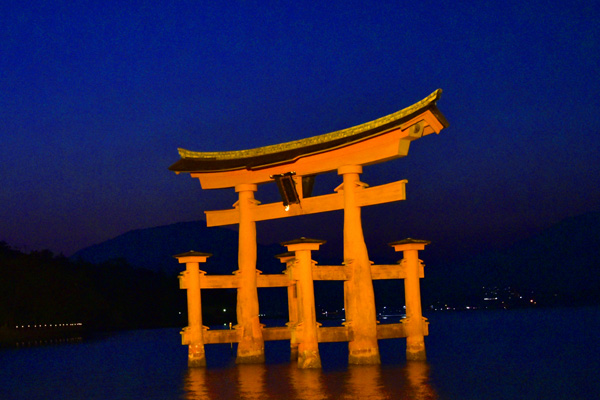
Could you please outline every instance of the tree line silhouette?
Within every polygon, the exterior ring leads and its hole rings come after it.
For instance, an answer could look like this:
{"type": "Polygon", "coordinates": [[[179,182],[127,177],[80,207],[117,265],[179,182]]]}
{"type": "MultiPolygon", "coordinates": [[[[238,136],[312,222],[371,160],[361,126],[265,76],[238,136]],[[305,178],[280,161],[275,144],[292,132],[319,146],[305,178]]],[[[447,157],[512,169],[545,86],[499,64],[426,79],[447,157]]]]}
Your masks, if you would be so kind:
{"type": "MultiPolygon", "coordinates": [[[[77,260],[71,260],[62,255],[55,255],[50,250],[34,251],[27,254],[10,246],[5,242],[0,242],[0,327],[9,328],[36,324],[81,323],[89,330],[109,330],[185,326],[187,322],[186,291],[180,289],[177,275],[131,267],[124,259],[116,259],[98,264],[77,260]]],[[[235,309],[235,294],[230,291],[202,292],[206,324],[220,323],[225,319],[231,319],[229,315],[223,315],[222,308],[235,309]]]]}

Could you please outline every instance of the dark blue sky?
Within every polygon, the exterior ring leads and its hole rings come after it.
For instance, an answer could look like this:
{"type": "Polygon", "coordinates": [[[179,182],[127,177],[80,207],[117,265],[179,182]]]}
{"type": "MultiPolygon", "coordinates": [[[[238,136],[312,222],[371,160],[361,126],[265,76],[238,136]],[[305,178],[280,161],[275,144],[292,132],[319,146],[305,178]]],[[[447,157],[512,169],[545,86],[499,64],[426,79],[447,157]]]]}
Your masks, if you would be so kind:
{"type": "MultiPolygon", "coordinates": [[[[437,136],[428,136],[412,144],[409,157],[366,169],[362,180],[372,185],[408,178],[407,201],[364,212],[366,217],[378,221],[376,227],[364,229],[390,241],[409,236],[429,238],[440,248],[461,247],[466,251],[502,246],[573,215],[600,210],[600,78],[600,10],[590,2],[557,1],[447,2],[328,2],[296,1],[286,7],[277,2],[242,2],[234,6],[208,5],[195,1],[149,5],[138,2],[27,2],[0,4],[0,239],[24,250],[49,249],[67,254],[131,230],[202,218],[204,210],[227,208],[237,199],[232,191],[202,191],[198,181],[166,170],[178,159],[177,146],[200,151],[244,149],[307,137],[359,124],[404,108],[440,87],[445,91],[438,105],[452,125],[437,136]]],[[[326,193],[340,183],[334,173],[321,180],[326,193]]],[[[305,236],[322,237],[319,233],[305,232],[305,236]]]]}

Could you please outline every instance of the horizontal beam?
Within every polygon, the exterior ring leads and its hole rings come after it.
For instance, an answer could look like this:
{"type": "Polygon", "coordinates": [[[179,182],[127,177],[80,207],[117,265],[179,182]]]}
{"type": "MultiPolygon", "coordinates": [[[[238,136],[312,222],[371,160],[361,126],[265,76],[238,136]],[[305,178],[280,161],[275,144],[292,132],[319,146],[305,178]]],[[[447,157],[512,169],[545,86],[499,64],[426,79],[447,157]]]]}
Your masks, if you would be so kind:
{"type": "Polygon", "coordinates": [[[404,324],[400,323],[393,324],[377,324],[377,339],[381,339],[402,338],[407,337],[406,330],[404,324]]]}
{"type": "Polygon", "coordinates": [[[239,277],[235,275],[200,275],[200,289],[218,289],[235,288],[239,287],[239,277]]]}
{"type": "MultiPolygon", "coordinates": [[[[401,323],[389,324],[377,324],[377,339],[383,339],[404,338],[408,336],[407,327],[407,323],[399,322],[401,323]]],[[[429,323],[424,317],[422,322],[423,326],[423,335],[428,337],[429,333],[429,328],[428,330],[429,323]]]]}
{"type": "MultiPolygon", "coordinates": [[[[348,267],[341,265],[314,265],[312,269],[312,277],[314,281],[344,281],[349,279],[350,273],[348,267]]],[[[210,275],[200,274],[200,289],[219,289],[236,288],[240,287],[239,275],[210,275]]],[[[371,277],[373,280],[396,279],[406,279],[406,272],[401,264],[392,264],[390,265],[371,265],[371,277]]],[[[294,284],[294,280],[287,274],[257,274],[257,288],[276,287],[287,287],[294,284]]],[[[180,275],[181,289],[187,289],[187,280],[185,276],[180,275]]],[[[419,267],[419,277],[424,278],[423,267],[419,267]]]]}
{"type": "Polygon", "coordinates": [[[330,342],[345,342],[352,341],[354,338],[353,332],[350,327],[344,326],[340,326],[336,327],[319,327],[317,330],[317,338],[319,343],[330,342]]]}
{"type": "MultiPolygon", "coordinates": [[[[272,203],[253,206],[251,210],[253,221],[260,221],[284,218],[295,216],[312,214],[344,209],[343,191],[341,190],[337,193],[305,198],[301,199],[301,205],[293,204],[286,212],[282,202],[272,203]]],[[[375,205],[404,200],[406,199],[406,195],[405,186],[408,180],[403,180],[363,189],[357,189],[356,194],[356,202],[359,207],[375,205]]],[[[239,209],[225,210],[205,211],[207,223],[208,227],[239,224],[239,209]]]]}
{"type": "Polygon", "coordinates": [[[222,329],[217,330],[203,330],[203,340],[205,344],[230,343],[238,343],[240,331],[233,329],[222,329]]]}
{"type": "Polygon", "coordinates": [[[291,336],[291,332],[290,328],[286,327],[268,327],[270,328],[262,327],[263,338],[265,341],[286,340],[290,340],[291,336]]]}
{"type": "Polygon", "coordinates": [[[398,264],[393,264],[391,265],[371,265],[371,276],[372,280],[397,279],[406,279],[406,273],[404,269],[398,264]]]}
{"type": "MultiPolygon", "coordinates": [[[[200,289],[219,289],[236,288],[240,287],[238,275],[200,275],[200,289]]],[[[270,287],[286,287],[291,285],[292,283],[287,275],[283,274],[266,274],[268,275],[257,274],[257,287],[261,288],[270,287]]]]}
{"type": "Polygon", "coordinates": [[[406,199],[406,193],[405,188],[407,180],[398,181],[382,185],[366,188],[367,189],[357,190],[356,195],[356,204],[361,207],[387,203],[404,200],[406,199]]]}
{"type": "MultiPolygon", "coordinates": [[[[203,339],[205,344],[228,343],[238,343],[240,338],[240,330],[236,329],[219,329],[215,330],[203,330],[203,339]]],[[[291,336],[291,330],[287,327],[270,327],[268,328],[262,327],[263,339],[267,341],[282,340],[290,340],[291,336]]]]}
{"type": "Polygon", "coordinates": [[[338,266],[336,265],[331,266],[327,265],[319,266],[321,265],[315,265],[312,269],[312,276],[313,280],[330,280],[339,281],[348,280],[350,273],[347,267],[343,265],[338,266]]]}
{"type": "MultiPolygon", "coordinates": [[[[339,281],[348,280],[350,276],[350,272],[347,266],[341,265],[315,265],[312,269],[312,276],[313,280],[328,280],[339,281]]],[[[400,264],[390,264],[388,265],[371,265],[371,276],[372,280],[399,279],[406,279],[406,272],[404,266],[400,264]]],[[[422,265],[419,269],[419,277],[423,278],[424,276],[422,265]]]]}
{"type": "Polygon", "coordinates": [[[291,285],[292,283],[288,275],[282,274],[269,274],[265,275],[259,274],[257,277],[257,287],[261,288],[270,287],[286,287],[291,285]]]}
{"type": "MultiPolygon", "coordinates": [[[[337,326],[335,327],[319,327],[317,330],[317,339],[319,343],[336,342],[345,342],[352,341],[354,337],[351,327],[347,326],[337,326]]],[[[240,330],[234,329],[218,329],[216,330],[203,330],[203,338],[204,344],[229,343],[238,343],[240,338],[240,330]]],[[[377,324],[377,339],[384,339],[403,338],[407,337],[406,324],[402,323],[397,323],[393,324],[377,324]]],[[[263,327],[262,332],[264,341],[290,340],[291,334],[293,328],[285,327],[263,327]]],[[[423,320],[423,332],[426,337],[428,334],[428,322],[423,320]]]]}
{"type": "MultiPolygon", "coordinates": [[[[353,336],[351,330],[345,326],[337,327],[318,327],[317,332],[318,342],[340,342],[352,340],[353,336]]],[[[226,343],[235,343],[239,342],[240,335],[240,331],[235,329],[231,330],[223,329],[217,330],[203,330],[203,339],[205,344],[226,343]]],[[[262,327],[263,338],[265,341],[290,340],[292,328],[286,327],[262,327]]]]}

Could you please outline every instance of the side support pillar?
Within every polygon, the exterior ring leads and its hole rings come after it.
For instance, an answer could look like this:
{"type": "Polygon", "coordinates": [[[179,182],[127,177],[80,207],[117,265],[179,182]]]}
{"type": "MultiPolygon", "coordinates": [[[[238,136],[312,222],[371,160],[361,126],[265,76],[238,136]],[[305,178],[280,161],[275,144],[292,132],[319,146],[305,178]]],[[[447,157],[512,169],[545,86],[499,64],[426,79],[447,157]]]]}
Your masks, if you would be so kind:
{"type": "Polygon", "coordinates": [[[426,333],[428,321],[422,316],[421,298],[420,293],[420,270],[423,266],[418,256],[418,251],[423,250],[430,241],[413,239],[408,239],[391,243],[390,244],[397,252],[402,251],[404,256],[400,263],[405,270],[406,276],[404,280],[405,292],[406,317],[402,322],[405,326],[407,334],[406,359],[410,361],[421,361],[426,360],[426,355],[424,339],[426,333]]]}
{"type": "Polygon", "coordinates": [[[298,357],[298,340],[296,330],[297,324],[299,323],[298,310],[298,294],[296,282],[293,280],[292,271],[295,260],[295,256],[293,252],[288,252],[276,256],[281,262],[286,264],[285,274],[287,274],[290,280],[290,284],[287,288],[288,308],[288,321],[286,325],[290,331],[290,361],[297,361],[298,357]]]}
{"type": "Polygon", "coordinates": [[[350,267],[350,279],[344,282],[344,295],[346,322],[345,324],[350,326],[354,334],[354,339],[349,342],[349,364],[380,364],[380,357],[377,339],[377,324],[373,285],[371,275],[371,264],[364,239],[361,218],[361,210],[356,201],[356,192],[363,189],[365,185],[359,181],[359,175],[362,171],[362,166],[358,165],[340,167],[337,174],[343,176],[344,214],[344,264],[350,267]]]}
{"type": "Polygon", "coordinates": [[[292,268],[292,279],[297,281],[299,313],[300,319],[297,332],[299,337],[298,354],[298,368],[321,368],[321,361],[319,352],[318,343],[316,314],[314,296],[314,288],[312,274],[312,269],[314,262],[311,258],[311,250],[318,250],[319,246],[326,242],[319,240],[303,238],[282,243],[289,251],[293,251],[295,254],[294,264],[292,268]]]}
{"type": "Polygon", "coordinates": [[[181,332],[183,345],[188,345],[188,367],[206,367],[206,362],[203,337],[202,311],[201,304],[200,275],[206,273],[199,270],[199,263],[204,263],[211,254],[192,251],[174,256],[181,263],[186,264],[186,270],[179,275],[181,289],[187,289],[188,325],[181,332]]]}
{"type": "Polygon", "coordinates": [[[239,195],[237,206],[240,215],[239,230],[238,271],[240,286],[237,292],[237,324],[236,328],[241,330],[240,340],[238,346],[236,363],[264,363],[264,342],[259,317],[259,310],[257,288],[257,280],[256,261],[257,257],[256,224],[253,217],[253,209],[257,203],[253,196],[258,187],[254,184],[242,184],[236,186],[235,190],[239,195]]]}

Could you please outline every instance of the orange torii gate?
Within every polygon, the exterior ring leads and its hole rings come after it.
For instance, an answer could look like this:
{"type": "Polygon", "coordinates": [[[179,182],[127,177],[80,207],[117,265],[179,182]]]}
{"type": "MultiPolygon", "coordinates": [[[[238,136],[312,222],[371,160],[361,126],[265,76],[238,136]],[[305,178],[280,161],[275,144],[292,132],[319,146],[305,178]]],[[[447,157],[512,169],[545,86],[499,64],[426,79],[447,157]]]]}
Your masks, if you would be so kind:
{"type": "Polygon", "coordinates": [[[432,133],[438,133],[449,125],[435,104],[442,94],[439,89],[421,101],[390,115],[350,128],[300,140],[248,150],[221,152],[196,152],[179,149],[180,159],[168,169],[178,173],[185,172],[198,179],[203,189],[234,188],[239,197],[232,210],[206,211],[208,227],[239,224],[238,270],[227,276],[208,275],[199,269],[199,263],[205,262],[210,254],[192,251],[174,256],[187,267],[180,277],[180,287],[187,290],[189,324],[182,332],[182,343],[189,346],[188,365],[193,366],[206,366],[204,344],[238,342],[236,363],[264,362],[264,340],[290,340],[292,353],[301,368],[321,367],[318,342],[349,341],[349,364],[375,364],[380,362],[377,339],[407,337],[407,359],[425,360],[424,336],[428,335],[428,322],[422,317],[419,278],[423,276],[423,266],[417,255],[429,241],[407,239],[389,244],[403,253],[403,259],[396,265],[371,265],[364,240],[360,207],[404,200],[406,179],[372,188],[360,181],[359,176],[365,166],[407,156],[410,142],[432,133]],[[344,263],[340,266],[317,266],[311,258],[311,252],[317,250],[323,241],[303,238],[283,243],[289,251],[279,257],[286,266],[285,274],[263,275],[256,268],[257,251],[256,222],[261,221],[344,209],[344,263]],[[202,325],[200,290],[209,288],[237,288],[237,324],[234,330],[210,330],[202,325]],[[377,325],[372,279],[405,279],[406,317],[401,323],[377,325]],[[346,321],[341,327],[321,327],[316,321],[313,280],[343,280],[346,321]],[[260,324],[257,287],[288,287],[289,322],[286,327],[266,328],[260,324]],[[331,194],[309,197],[315,175],[335,171],[343,177],[343,183],[331,194]],[[258,183],[277,182],[283,202],[260,204],[254,197],[258,183]]]}

